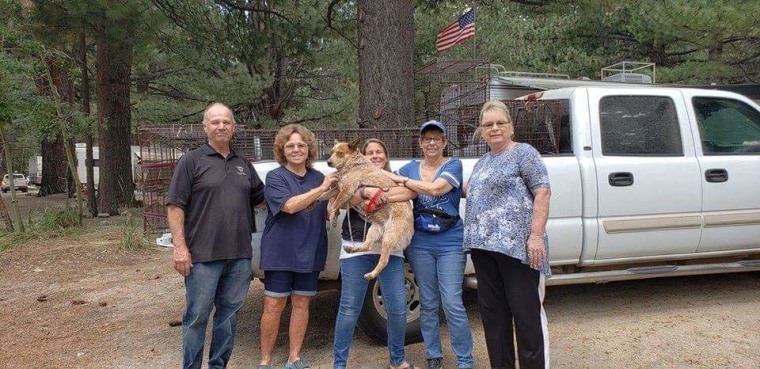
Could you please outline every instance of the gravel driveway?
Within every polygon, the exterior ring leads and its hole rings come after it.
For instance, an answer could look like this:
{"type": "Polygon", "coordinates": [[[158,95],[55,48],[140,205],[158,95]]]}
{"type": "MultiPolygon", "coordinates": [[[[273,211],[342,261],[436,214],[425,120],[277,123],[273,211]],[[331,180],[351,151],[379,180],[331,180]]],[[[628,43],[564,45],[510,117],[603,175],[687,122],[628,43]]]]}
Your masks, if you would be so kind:
{"type": "MultiPolygon", "coordinates": [[[[546,306],[549,322],[551,345],[551,363],[553,368],[760,368],[760,273],[705,276],[611,283],[603,285],[556,286],[548,288],[546,306]]],[[[331,343],[334,316],[337,310],[338,292],[325,292],[316,297],[312,309],[312,319],[303,356],[320,368],[332,368],[331,343]]],[[[388,356],[385,347],[376,344],[359,332],[354,339],[349,367],[364,368],[383,368],[388,356]]],[[[253,349],[251,361],[256,359],[258,323],[255,319],[261,314],[262,284],[256,283],[249,298],[241,330],[254,333],[239,341],[246,355],[253,349]]],[[[465,296],[475,341],[477,368],[488,368],[482,328],[476,304],[476,293],[472,291],[465,296]]],[[[419,365],[425,365],[423,344],[407,346],[408,360],[419,365]]],[[[444,328],[445,368],[454,368],[455,359],[452,355],[444,328]]],[[[282,333],[275,357],[281,361],[287,359],[286,342],[282,333]]],[[[248,368],[242,357],[236,357],[236,368],[248,368]]]]}
{"type": "MultiPolygon", "coordinates": [[[[114,225],[103,228],[97,220],[82,235],[44,240],[33,239],[26,244],[0,253],[0,368],[177,368],[181,361],[181,328],[168,324],[180,319],[184,305],[182,280],[171,267],[171,250],[155,249],[126,253],[116,250],[121,228],[117,218],[110,218],[114,225]]],[[[548,288],[546,306],[549,321],[552,368],[760,368],[760,273],[733,274],[621,282],[599,285],[557,286],[548,288]]],[[[339,295],[336,291],[325,291],[313,298],[311,321],[302,355],[316,368],[331,368],[333,327],[339,295]]],[[[259,320],[264,286],[255,280],[240,315],[238,335],[229,369],[256,368],[259,356],[259,320]]],[[[355,336],[349,364],[353,368],[387,368],[387,350],[359,332],[355,336]]],[[[481,324],[475,303],[475,291],[468,291],[465,297],[475,340],[477,368],[488,368],[481,324]]],[[[286,356],[287,322],[284,318],[275,354],[276,363],[283,366],[286,356]]],[[[422,343],[407,347],[409,361],[424,366],[424,349],[422,343]]],[[[444,327],[445,369],[454,367],[444,327]]]]}

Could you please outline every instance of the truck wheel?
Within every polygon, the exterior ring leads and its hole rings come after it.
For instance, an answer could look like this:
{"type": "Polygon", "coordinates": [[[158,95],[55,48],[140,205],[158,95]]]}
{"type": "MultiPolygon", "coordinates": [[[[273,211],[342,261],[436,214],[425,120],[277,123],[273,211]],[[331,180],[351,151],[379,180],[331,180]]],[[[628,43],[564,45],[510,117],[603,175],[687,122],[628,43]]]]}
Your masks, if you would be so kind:
{"type": "MultiPolygon", "coordinates": [[[[370,281],[362,310],[358,324],[360,329],[371,338],[379,343],[383,344],[387,344],[387,314],[384,307],[383,297],[379,282],[375,279],[370,281]]],[[[420,303],[419,290],[412,272],[411,267],[408,263],[404,263],[404,274],[407,299],[407,322],[405,338],[406,345],[423,341],[420,329],[420,303]]]]}

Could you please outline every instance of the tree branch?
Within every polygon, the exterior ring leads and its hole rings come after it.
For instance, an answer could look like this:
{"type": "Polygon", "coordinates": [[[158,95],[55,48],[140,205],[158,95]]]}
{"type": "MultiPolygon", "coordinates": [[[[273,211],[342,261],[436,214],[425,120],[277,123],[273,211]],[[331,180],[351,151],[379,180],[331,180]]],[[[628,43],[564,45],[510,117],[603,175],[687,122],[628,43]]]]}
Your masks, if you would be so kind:
{"type": "Polygon", "coordinates": [[[194,117],[196,117],[202,113],[205,109],[205,106],[204,109],[197,111],[192,112],[169,120],[170,123],[179,122],[183,121],[187,118],[194,117]]]}
{"type": "Polygon", "coordinates": [[[331,30],[335,32],[342,38],[349,42],[354,48],[358,50],[358,40],[353,40],[346,35],[339,29],[333,26],[332,22],[333,18],[333,10],[342,0],[332,0],[328,6],[326,20],[325,18],[326,24],[325,29],[331,30]]]}
{"type": "Polygon", "coordinates": [[[237,10],[248,11],[258,13],[266,14],[270,14],[275,16],[287,22],[292,25],[295,25],[292,21],[281,13],[267,8],[261,8],[249,5],[241,5],[232,0],[219,0],[220,5],[223,5],[229,8],[237,10]]]}
{"type": "Polygon", "coordinates": [[[338,114],[345,112],[348,108],[347,107],[338,111],[332,112],[318,117],[306,118],[294,121],[289,121],[288,124],[292,123],[299,124],[303,123],[308,122],[318,121],[326,118],[330,118],[338,114]]]}
{"type": "Polygon", "coordinates": [[[702,48],[692,48],[692,49],[676,52],[666,53],[667,56],[681,56],[693,53],[702,50],[702,48]]]}
{"type": "Polygon", "coordinates": [[[187,100],[199,102],[207,102],[206,100],[200,99],[186,94],[182,92],[176,88],[172,86],[168,86],[168,89],[162,89],[155,86],[148,86],[149,90],[152,91],[152,95],[162,96],[178,100],[187,100]]]}
{"type": "Polygon", "coordinates": [[[331,0],[330,4],[328,5],[326,22],[327,24],[326,28],[330,29],[334,29],[332,26],[332,17],[333,9],[338,3],[342,1],[343,0],[331,0]]]}

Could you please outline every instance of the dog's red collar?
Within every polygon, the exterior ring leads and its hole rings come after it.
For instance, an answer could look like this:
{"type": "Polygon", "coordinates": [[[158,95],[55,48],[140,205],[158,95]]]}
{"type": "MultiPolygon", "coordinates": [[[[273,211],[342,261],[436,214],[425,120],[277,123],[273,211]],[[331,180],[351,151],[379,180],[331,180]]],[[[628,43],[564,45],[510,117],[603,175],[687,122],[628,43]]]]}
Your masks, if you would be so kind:
{"type": "Polygon", "coordinates": [[[370,214],[382,207],[383,206],[378,206],[377,201],[381,194],[384,192],[383,189],[378,189],[368,202],[364,209],[366,214],[370,214]]]}

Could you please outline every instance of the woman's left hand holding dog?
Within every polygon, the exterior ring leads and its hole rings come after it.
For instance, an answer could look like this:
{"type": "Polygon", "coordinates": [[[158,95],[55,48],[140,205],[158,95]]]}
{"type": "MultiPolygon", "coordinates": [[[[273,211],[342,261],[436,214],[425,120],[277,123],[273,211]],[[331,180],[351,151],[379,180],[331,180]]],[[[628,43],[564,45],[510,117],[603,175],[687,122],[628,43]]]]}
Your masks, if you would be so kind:
{"type": "Polygon", "coordinates": [[[330,190],[333,186],[335,184],[338,182],[338,178],[336,173],[331,173],[326,175],[324,179],[322,185],[321,183],[320,187],[324,193],[330,190]]]}

